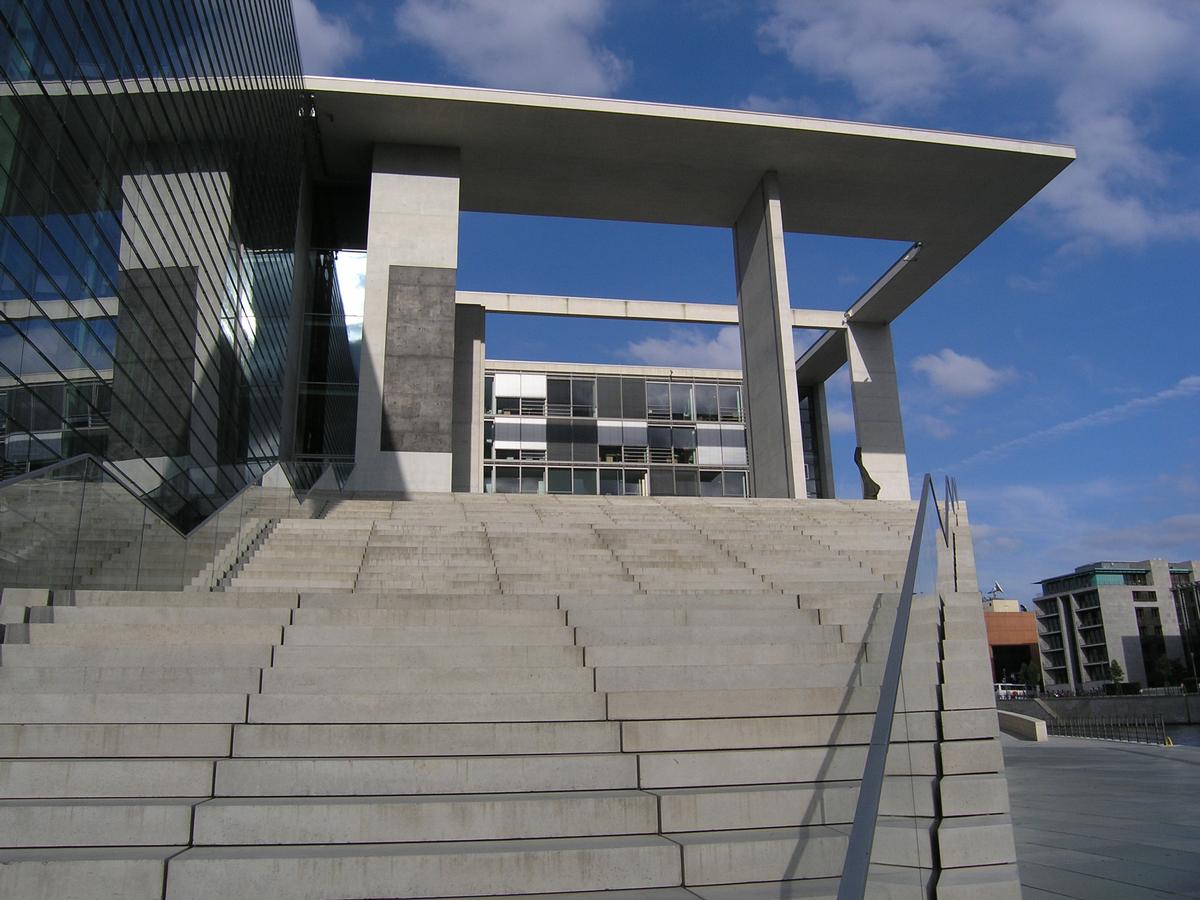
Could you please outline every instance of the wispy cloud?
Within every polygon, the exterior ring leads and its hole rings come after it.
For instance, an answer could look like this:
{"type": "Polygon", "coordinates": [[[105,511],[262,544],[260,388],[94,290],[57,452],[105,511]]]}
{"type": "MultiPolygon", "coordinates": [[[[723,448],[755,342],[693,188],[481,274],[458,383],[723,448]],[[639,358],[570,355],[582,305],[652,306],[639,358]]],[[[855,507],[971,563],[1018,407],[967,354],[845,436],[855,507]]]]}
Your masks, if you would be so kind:
{"type": "Polygon", "coordinates": [[[1017,378],[1016,369],[1009,367],[1000,369],[991,367],[981,359],[958,353],[951,349],[945,348],[937,353],[919,356],[910,364],[913,370],[925,375],[933,387],[944,394],[955,397],[975,397],[991,392],[1003,384],[1017,378]]]}
{"type": "Polygon", "coordinates": [[[1087,415],[1065,421],[1001,443],[971,456],[956,464],[953,468],[958,469],[981,462],[995,460],[1016,450],[1037,446],[1072,433],[1093,427],[1113,424],[1169,402],[1182,399],[1200,394],[1200,375],[1192,375],[1181,379],[1174,385],[1150,395],[1140,397],[1096,411],[1087,415]]]}
{"type": "Polygon", "coordinates": [[[538,0],[532,3],[509,0],[403,0],[394,18],[401,35],[434,51],[450,69],[482,86],[512,89],[554,91],[601,96],[613,94],[630,77],[631,65],[595,40],[607,13],[607,0],[538,0]]]}
{"type": "Polygon", "coordinates": [[[629,343],[619,355],[627,361],[647,365],[734,369],[741,369],[740,340],[738,330],[736,326],[726,326],[719,328],[714,336],[694,327],[676,326],[669,329],[667,338],[649,338],[629,343]]]}
{"type": "Polygon", "coordinates": [[[861,106],[857,114],[879,120],[914,114],[929,116],[970,82],[992,91],[1017,85],[1049,93],[1041,124],[1048,138],[1077,146],[1080,158],[1043,193],[1040,202],[1071,248],[1113,245],[1135,246],[1158,238],[1200,239],[1200,213],[1195,198],[1179,198],[1171,192],[1172,157],[1153,146],[1154,115],[1145,100],[1155,89],[1198,83],[1192,50],[1200,40],[1200,5],[1190,0],[1054,0],[1033,4],[988,0],[959,3],[949,15],[944,0],[857,0],[853,3],[831,3],[826,0],[775,0],[759,35],[765,49],[783,53],[793,65],[826,80],[847,83],[861,106]]]}
{"type": "Polygon", "coordinates": [[[362,42],[344,19],[321,13],[313,0],[294,0],[292,8],[303,68],[307,74],[334,74],[362,50],[362,42]]]}

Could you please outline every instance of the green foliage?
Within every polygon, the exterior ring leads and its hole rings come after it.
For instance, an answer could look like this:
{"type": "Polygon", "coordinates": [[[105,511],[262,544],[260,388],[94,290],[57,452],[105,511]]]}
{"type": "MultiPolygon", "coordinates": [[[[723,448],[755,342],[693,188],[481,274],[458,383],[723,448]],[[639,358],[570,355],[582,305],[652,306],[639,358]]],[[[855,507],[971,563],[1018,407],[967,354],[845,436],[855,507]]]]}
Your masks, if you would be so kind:
{"type": "Polygon", "coordinates": [[[1113,683],[1119,683],[1123,681],[1125,677],[1125,672],[1123,668],[1116,659],[1110,659],[1110,677],[1113,683]]]}

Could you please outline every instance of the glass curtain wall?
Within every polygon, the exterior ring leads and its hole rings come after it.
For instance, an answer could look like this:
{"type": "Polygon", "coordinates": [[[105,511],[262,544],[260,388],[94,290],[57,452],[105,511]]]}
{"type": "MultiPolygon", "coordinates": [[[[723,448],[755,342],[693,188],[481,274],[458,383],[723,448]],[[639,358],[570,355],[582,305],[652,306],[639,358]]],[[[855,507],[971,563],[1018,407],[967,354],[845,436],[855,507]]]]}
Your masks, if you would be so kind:
{"type": "Polygon", "coordinates": [[[177,528],[187,531],[278,461],[304,127],[309,127],[291,9],[285,0],[8,0],[0,6],[0,421],[0,478],[30,471],[85,451],[101,458],[177,528]]]}

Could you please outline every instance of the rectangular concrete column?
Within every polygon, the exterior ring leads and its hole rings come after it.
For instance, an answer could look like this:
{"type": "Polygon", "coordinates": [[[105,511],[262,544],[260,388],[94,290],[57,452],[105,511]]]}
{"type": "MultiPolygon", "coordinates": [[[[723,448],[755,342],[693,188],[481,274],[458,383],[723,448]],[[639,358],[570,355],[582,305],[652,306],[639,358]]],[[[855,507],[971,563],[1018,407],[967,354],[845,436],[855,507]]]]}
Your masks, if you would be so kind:
{"type": "Polygon", "coordinates": [[[459,155],[457,149],[380,144],[375,148],[370,196],[355,469],[348,484],[350,490],[392,493],[450,491],[452,482],[452,423],[455,309],[459,205],[459,155]]]}
{"type": "Polygon", "coordinates": [[[453,440],[453,472],[452,487],[455,492],[482,493],[484,360],[485,354],[485,311],[482,306],[461,304],[456,306],[452,436],[453,440]]]}
{"type": "Polygon", "coordinates": [[[911,500],[909,476],[903,435],[892,341],[888,324],[856,324],[852,322],[845,328],[857,443],[862,449],[862,463],[868,474],[880,487],[878,500],[911,500]]]}
{"type": "Polygon", "coordinates": [[[734,226],[734,238],[748,449],[753,496],[761,497],[802,497],[805,493],[802,450],[790,305],[777,174],[768,172],[751,195],[734,226]]]}

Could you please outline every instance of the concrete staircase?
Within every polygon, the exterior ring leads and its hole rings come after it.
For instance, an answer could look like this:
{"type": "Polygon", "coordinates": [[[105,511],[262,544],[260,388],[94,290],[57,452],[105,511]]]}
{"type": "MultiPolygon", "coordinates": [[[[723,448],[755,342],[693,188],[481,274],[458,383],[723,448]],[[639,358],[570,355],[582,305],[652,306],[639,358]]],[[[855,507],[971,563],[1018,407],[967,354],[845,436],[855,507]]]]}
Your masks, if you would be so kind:
{"type": "MultiPolygon", "coordinates": [[[[282,519],[225,592],[5,592],[4,606],[26,605],[25,624],[9,625],[0,660],[0,843],[0,894],[20,898],[449,897],[609,891],[604,897],[725,900],[835,896],[862,771],[914,512],[914,504],[445,495],[405,500],[332,503],[321,520],[282,519]]],[[[874,859],[879,896],[1019,897],[978,593],[919,598],[910,632],[902,715],[897,716],[874,859]],[[928,871],[934,858],[944,869],[933,889],[928,871]],[[944,662],[937,661],[936,628],[945,634],[944,662]]]]}

